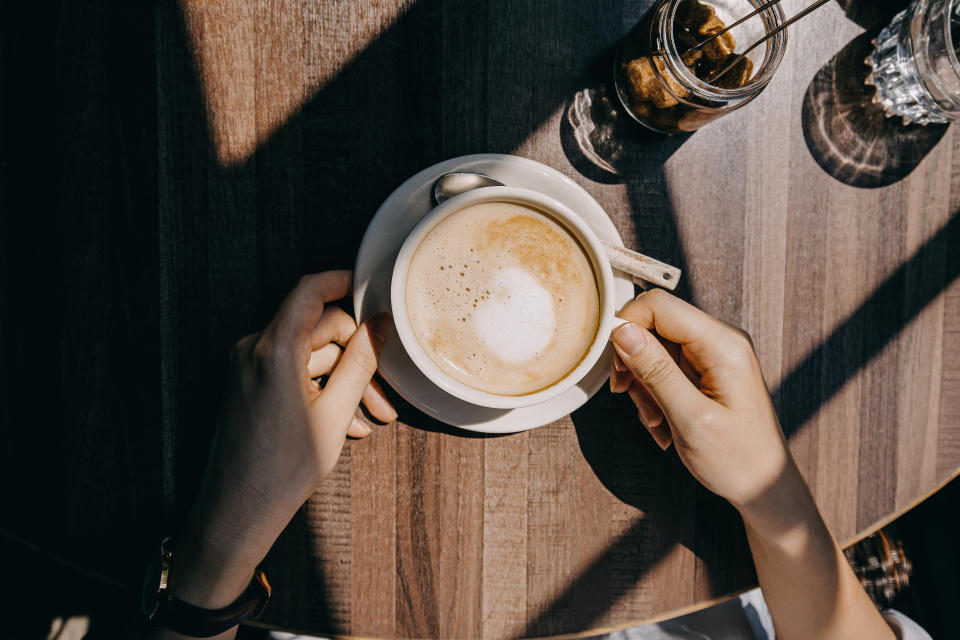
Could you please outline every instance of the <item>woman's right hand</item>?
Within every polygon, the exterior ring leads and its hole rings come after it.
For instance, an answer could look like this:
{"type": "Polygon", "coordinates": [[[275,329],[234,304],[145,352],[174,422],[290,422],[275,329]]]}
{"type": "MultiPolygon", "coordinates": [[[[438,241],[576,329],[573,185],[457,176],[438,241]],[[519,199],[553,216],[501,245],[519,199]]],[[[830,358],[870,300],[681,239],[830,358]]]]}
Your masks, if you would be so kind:
{"type": "Polygon", "coordinates": [[[730,501],[741,513],[763,594],[770,610],[778,638],[869,639],[895,637],[863,589],[823,521],[810,492],[790,454],[750,340],[745,334],[661,290],[650,290],[626,305],[618,315],[630,321],[612,333],[616,354],[611,386],[615,392],[629,391],[644,424],[664,450],[673,441],[684,464],[705,487],[730,501]]]}
{"type": "Polygon", "coordinates": [[[664,450],[674,441],[680,457],[694,476],[706,487],[740,508],[769,488],[786,469],[795,470],[753,347],[747,334],[716,319],[664,291],[655,289],[642,293],[617,314],[630,322],[615,330],[612,337],[616,352],[610,388],[616,392],[628,392],[638,409],[641,421],[664,450]]]}

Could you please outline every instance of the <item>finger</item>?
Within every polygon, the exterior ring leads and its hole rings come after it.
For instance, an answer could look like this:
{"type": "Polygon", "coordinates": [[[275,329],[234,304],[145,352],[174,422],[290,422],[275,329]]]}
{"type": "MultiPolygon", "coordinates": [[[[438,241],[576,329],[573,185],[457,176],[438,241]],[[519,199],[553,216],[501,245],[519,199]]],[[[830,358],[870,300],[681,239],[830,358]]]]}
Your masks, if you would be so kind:
{"type": "Polygon", "coordinates": [[[617,387],[617,377],[618,371],[616,367],[615,361],[617,357],[616,353],[614,351],[611,355],[611,359],[609,369],[609,385],[610,391],[616,393],[617,387]]]}
{"type": "Polygon", "coordinates": [[[649,429],[656,427],[662,424],[664,420],[664,416],[659,406],[640,381],[634,381],[629,387],[627,391],[631,399],[637,407],[640,418],[645,427],[649,429]]]}
{"type": "MultiPolygon", "coordinates": [[[[364,391],[361,400],[373,417],[382,422],[388,423],[395,421],[398,417],[396,410],[389,401],[380,385],[375,380],[371,380],[364,391]]],[[[316,378],[330,373],[339,361],[343,353],[342,349],[337,345],[332,343],[311,353],[311,358],[308,364],[308,374],[310,378],[316,378]]]]}
{"type": "Polygon", "coordinates": [[[330,343],[325,346],[315,351],[311,352],[307,367],[309,378],[315,378],[328,374],[333,370],[342,355],[343,351],[337,344],[330,343]]]}
{"type": "Polygon", "coordinates": [[[350,290],[352,275],[350,271],[328,271],[322,273],[303,276],[297,285],[284,300],[266,331],[273,340],[293,346],[308,342],[312,331],[321,317],[326,303],[346,296],[350,290]]]}
{"type": "Polygon", "coordinates": [[[249,356],[256,342],[260,337],[261,333],[253,333],[245,336],[235,343],[230,354],[231,362],[241,361],[249,356]]]}
{"type": "Polygon", "coordinates": [[[362,402],[373,417],[382,422],[387,423],[395,421],[398,417],[397,412],[386,396],[383,390],[377,381],[372,379],[363,393],[362,398],[362,402]]]}
{"type": "Polygon", "coordinates": [[[642,383],[636,381],[630,386],[629,395],[637,407],[640,420],[661,449],[666,450],[672,442],[672,436],[669,425],[665,421],[662,411],[642,383]]]}
{"type": "MultiPolygon", "coordinates": [[[[396,410],[387,398],[385,393],[376,380],[371,380],[362,394],[362,402],[377,420],[387,423],[396,420],[398,416],[396,410]]],[[[333,370],[343,354],[342,349],[336,344],[331,343],[326,346],[311,353],[311,357],[308,367],[308,374],[311,379],[328,374],[333,370]]]]}
{"type": "Polygon", "coordinates": [[[633,373],[628,370],[626,371],[615,371],[611,377],[611,390],[615,393],[623,393],[628,389],[635,379],[633,373]]]}
{"type": "Polygon", "coordinates": [[[648,429],[649,432],[659,447],[665,451],[669,448],[673,441],[672,434],[667,424],[662,424],[659,426],[648,429]]]}
{"type": "Polygon", "coordinates": [[[681,345],[668,341],[661,337],[658,338],[670,356],[676,361],[682,372],[699,388],[701,377],[699,373],[691,364],[683,352],[681,345]]]}
{"type": "Polygon", "coordinates": [[[349,341],[337,367],[333,370],[322,393],[313,406],[325,424],[340,425],[342,429],[346,430],[378,365],[378,359],[392,326],[392,321],[388,314],[377,314],[361,326],[349,341]]]}
{"type": "Polygon", "coordinates": [[[662,410],[663,416],[675,426],[686,424],[688,419],[693,419],[708,400],[683,373],[660,342],[644,327],[628,322],[614,331],[612,337],[614,346],[623,361],[643,385],[662,410]]]}
{"type": "Polygon", "coordinates": [[[318,349],[332,342],[344,347],[357,329],[356,321],[343,310],[334,306],[325,308],[311,332],[310,344],[312,349],[318,349]]]}
{"type": "Polygon", "coordinates": [[[358,417],[354,417],[351,422],[346,434],[348,436],[355,438],[363,438],[371,433],[372,429],[358,417]]]}
{"type": "Polygon", "coordinates": [[[610,389],[614,393],[621,393],[627,390],[634,379],[632,374],[615,351],[611,355],[610,389]]]}
{"type": "Polygon", "coordinates": [[[733,335],[732,328],[690,304],[660,289],[653,289],[642,293],[619,312],[619,316],[649,330],[653,330],[665,339],[683,346],[693,365],[698,368],[706,366],[704,355],[711,353],[711,349],[724,342],[725,338],[733,335]]]}

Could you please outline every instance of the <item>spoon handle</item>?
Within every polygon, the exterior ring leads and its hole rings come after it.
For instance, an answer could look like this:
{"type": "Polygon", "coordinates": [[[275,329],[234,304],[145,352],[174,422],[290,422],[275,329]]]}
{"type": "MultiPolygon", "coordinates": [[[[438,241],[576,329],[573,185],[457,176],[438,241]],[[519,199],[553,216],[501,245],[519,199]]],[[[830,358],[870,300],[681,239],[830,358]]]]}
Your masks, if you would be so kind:
{"type": "Polygon", "coordinates": [[[677,268],[636,252],[604,242],[602,243],[612,267],[669,290],[674,290],[679,282],[681,275],[681,270],[677,268]]]}

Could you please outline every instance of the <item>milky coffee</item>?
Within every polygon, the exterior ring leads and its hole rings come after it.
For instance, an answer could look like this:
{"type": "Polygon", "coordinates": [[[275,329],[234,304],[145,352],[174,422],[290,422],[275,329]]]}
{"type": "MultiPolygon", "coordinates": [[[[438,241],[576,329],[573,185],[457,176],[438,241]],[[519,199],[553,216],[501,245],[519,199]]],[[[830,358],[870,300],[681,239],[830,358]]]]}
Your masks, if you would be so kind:
{"type": "Polygon", "coordinates": [[[475,204],[448,216],[429,232],[414,253],[407,276],[405,302],[410,325],[421,347],[446,374],[475,389],[501,395],[524,395],[549,387],[575,369],[590,348],[598,329],[600,304],[597,279],[589,256],[566,228],[548,215],[530,207],[505,201],[475,204]]]}

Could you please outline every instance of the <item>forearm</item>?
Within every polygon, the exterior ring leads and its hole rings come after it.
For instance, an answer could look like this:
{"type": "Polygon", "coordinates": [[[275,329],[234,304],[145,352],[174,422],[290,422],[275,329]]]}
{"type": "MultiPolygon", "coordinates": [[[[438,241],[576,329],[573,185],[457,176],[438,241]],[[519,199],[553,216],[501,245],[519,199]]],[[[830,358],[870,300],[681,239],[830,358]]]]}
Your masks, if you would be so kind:
{"type": "Polygon", "coordinates": [[[866,594],[847,562],[838,544],[827,528],[804,481],[790,459],[787,468],[774,485],[753,502],[740,508],[764,598],[770,610],[778,638],[783,640],[815,638],[829,639],[894,638],[893,633],[866,594]]]}

